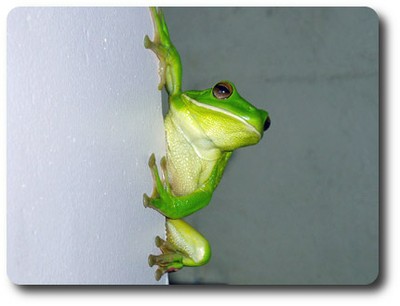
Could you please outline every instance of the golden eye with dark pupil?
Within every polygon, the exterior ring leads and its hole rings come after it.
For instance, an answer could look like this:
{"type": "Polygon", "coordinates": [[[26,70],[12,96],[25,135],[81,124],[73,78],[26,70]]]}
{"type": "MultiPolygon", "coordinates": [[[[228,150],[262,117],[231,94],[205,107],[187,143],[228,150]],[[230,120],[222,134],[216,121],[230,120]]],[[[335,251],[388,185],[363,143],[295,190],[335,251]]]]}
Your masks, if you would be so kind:
{"type": "Polygon", "coordinates": [[[226,99],[230,97],[232,93],[232,86],[228,83],[217,83],[213,88],[213,94],[216,98],[221,99],[226,99]]]}

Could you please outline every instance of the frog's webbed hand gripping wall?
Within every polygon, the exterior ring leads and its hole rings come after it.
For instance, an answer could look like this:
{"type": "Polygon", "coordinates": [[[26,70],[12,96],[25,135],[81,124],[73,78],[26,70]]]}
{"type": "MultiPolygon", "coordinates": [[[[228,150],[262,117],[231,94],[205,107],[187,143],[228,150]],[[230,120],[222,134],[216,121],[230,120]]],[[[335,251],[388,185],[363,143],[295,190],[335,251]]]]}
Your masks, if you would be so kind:
{"type": "Polygon", "coordinates": [[[233,149],[258,143],[264,132],[270,125],[270,120],[267,112],[256,108],[239,95],[234,85],[228,81],[222,81],[207,90],[181,92],[182,76],[182,69],[179,55],[171,41],[164,17],[160,9],[150,8],[155,30],[153,42],[146,34],[144,42],[145,47],[153,51],[160,60],[160,90],[165,87],[169,96],[169,110],[164,120],[167,146],[166,156],[160,160],[161,176],[158,170],[154,154],[150,156],[149,165],[153,178],[154,188],[151,196],[144,194],[143,199],[145,207],[151,207],[166,216],[166,240],[156,236],[156,244],[163,254],[149,256],[149,266],[158,265],[155,279],[159,280],[164,273],[176,271],[185,266],[198,266],[206,264],[210,260],[211,251],[208,241],[198,232],[181,218],[189,215],[204,207],[210,202],[212,195],[222,176],[233,149]]]}

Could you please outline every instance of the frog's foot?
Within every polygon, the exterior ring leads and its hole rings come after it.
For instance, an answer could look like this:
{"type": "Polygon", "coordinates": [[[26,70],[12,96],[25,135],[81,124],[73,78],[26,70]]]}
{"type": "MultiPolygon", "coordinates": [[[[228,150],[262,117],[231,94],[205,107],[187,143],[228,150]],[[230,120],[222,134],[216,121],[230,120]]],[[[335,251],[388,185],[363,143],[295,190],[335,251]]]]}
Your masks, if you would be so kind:
{"type": "Polygon", "coordinates": [[[144,44],[145,48],[150,49],[156,54],[159,59],[159,70],[158,72],[160,77],[160,81],[158,87],[159,91],[160,90],[165,86],[166,82],[166,68],[167,64],[165,58],[164,52],[161,49],[159,43],[156,43],[156,37],[153,42],[150,39],[146,34],[144,41],[144,44]]]}
{"type": "Polygon", "coordinates": [[[157,255],[149,255],[148,260],[149,266],[157,265],[159,266],[155,273],[155,277],[157,281],[161,278],[163,274],[170,272],[175,272],[179,270],[184,267],[183,260],[184,256],[170,243],[157,236],[155,240],[156,247],[159,247],[163,254],[157,255]]]}
{"type": "Polygon", "coordinates": [[[161,79],[158,88],[160,91],[166,83],[166,70],[169,53],[169,48],[174,48],[171,42],[167,26],[165,22],[164,16],[161,10],[154,7],[150,8],[151,14],[155,29],[153,42],[151,41],[147,34],[144,39],[144,44],[145,48],[152,50],[156,54],[160,61],[159,74],[161,79]]]}
{"type": "Polygon", "coordinates": [[[158,172],[156,163],[155,159],[155,155],[153,152],[150,157],[148,162],[148,166],[150,167],[153,179],[153,189],[151,197],[150,197],[146,194],[143,195],[143,203],[145,207],[149,207],[151,200],[159,197],[159,194],[157,190],[156,182],[156,178],[155,176],[158,176],[158,172]]]}
{"type": "Polygon", "coordinates": [[[145,207],[149,207],[158,210],[164,206],[166,201],[171,198],[171,188],[168,182],[167,172],[166,165],[166,161],[165,157],[162,158],[160,163],[162,171],[163,178],[160,177],[156,163],[155,156],[153,152],[149,159],[148,165],[151,171],[153,179],[153,189],[152,194],[150,197],[146,194],[143,195],[143,203],[145,207]]]}

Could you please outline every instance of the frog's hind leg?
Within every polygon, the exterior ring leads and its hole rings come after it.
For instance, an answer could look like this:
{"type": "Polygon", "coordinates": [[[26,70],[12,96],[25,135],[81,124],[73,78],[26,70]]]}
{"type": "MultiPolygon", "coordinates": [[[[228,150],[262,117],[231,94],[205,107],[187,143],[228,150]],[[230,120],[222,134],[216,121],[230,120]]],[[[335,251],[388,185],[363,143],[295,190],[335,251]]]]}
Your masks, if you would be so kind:
{"type": "Polygon", "coordinates": [[[160,279],[162,275],[168,272],[174,272],[182,268],[183,268],[183,255],[178,252],[172,245],[158,236],[157,236],[155,240],[156,247],[159,247],[163,254],[157,255],[149,255],[148,260],[150,268],[154,265],[158,265],[160,267],[155,271],[155,275],[156,281],[160,279]]]}
{"type": "Polygon", "coordinates": [[[164,273],[177,271],[185,266],[200,266],[206,264],[209,260],[211,256],[211,250],[208,241],[197,231],[191,226],[183,220],[177,219],[166,219],[167,237],[167,242],[160,237],[156,237],[156,246],[160,248],[162,254],[158,255],[149,255],[149,266],[158,265],[159,267],[156,271],[155,277],[158,281],[164,273]]]}

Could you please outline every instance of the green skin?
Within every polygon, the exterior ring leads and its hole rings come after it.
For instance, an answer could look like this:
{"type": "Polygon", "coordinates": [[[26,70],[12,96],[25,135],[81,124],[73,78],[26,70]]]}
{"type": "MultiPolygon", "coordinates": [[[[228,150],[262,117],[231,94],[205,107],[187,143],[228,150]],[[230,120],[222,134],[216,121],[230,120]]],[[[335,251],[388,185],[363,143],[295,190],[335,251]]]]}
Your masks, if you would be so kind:
{"type": "Polygon", "coordinates": [[[227,163],[233,151],[238,148],[258,143],[270,124],[268,113],[253,106],[239,95],[234,85],[228,81],[221,81],[212,88],[200,91],[181,91],[182,71],[180,57],[170,39],[166,23],[160,9],[150,8],[156,34],[152,42],[146,34],[144,42],[145,47],[153,51],[160,60],[160,78],[159,90],[165,87],[169,97],[169,110],[165,118],[165,127],[167,147],[166,156],[161,159],[160,164],[162,172],[161,177],[153,153],[150,158],[149,163],[154,182],[153,192],[151,196],[144,194],[143,199],[145,207],[151,207],[166,216],[167,240],[156,236],[156,244],[163,254],[149,256],[149,266],[158,265],[155,278],[159,280],[164,273],[176,271],[185,266],[202,266],[210,260],[211,251],[208,241],[198,232],[186,222],[180,219],[189,215],[208,205],[215,189],[220,181],[227,163]]]}

